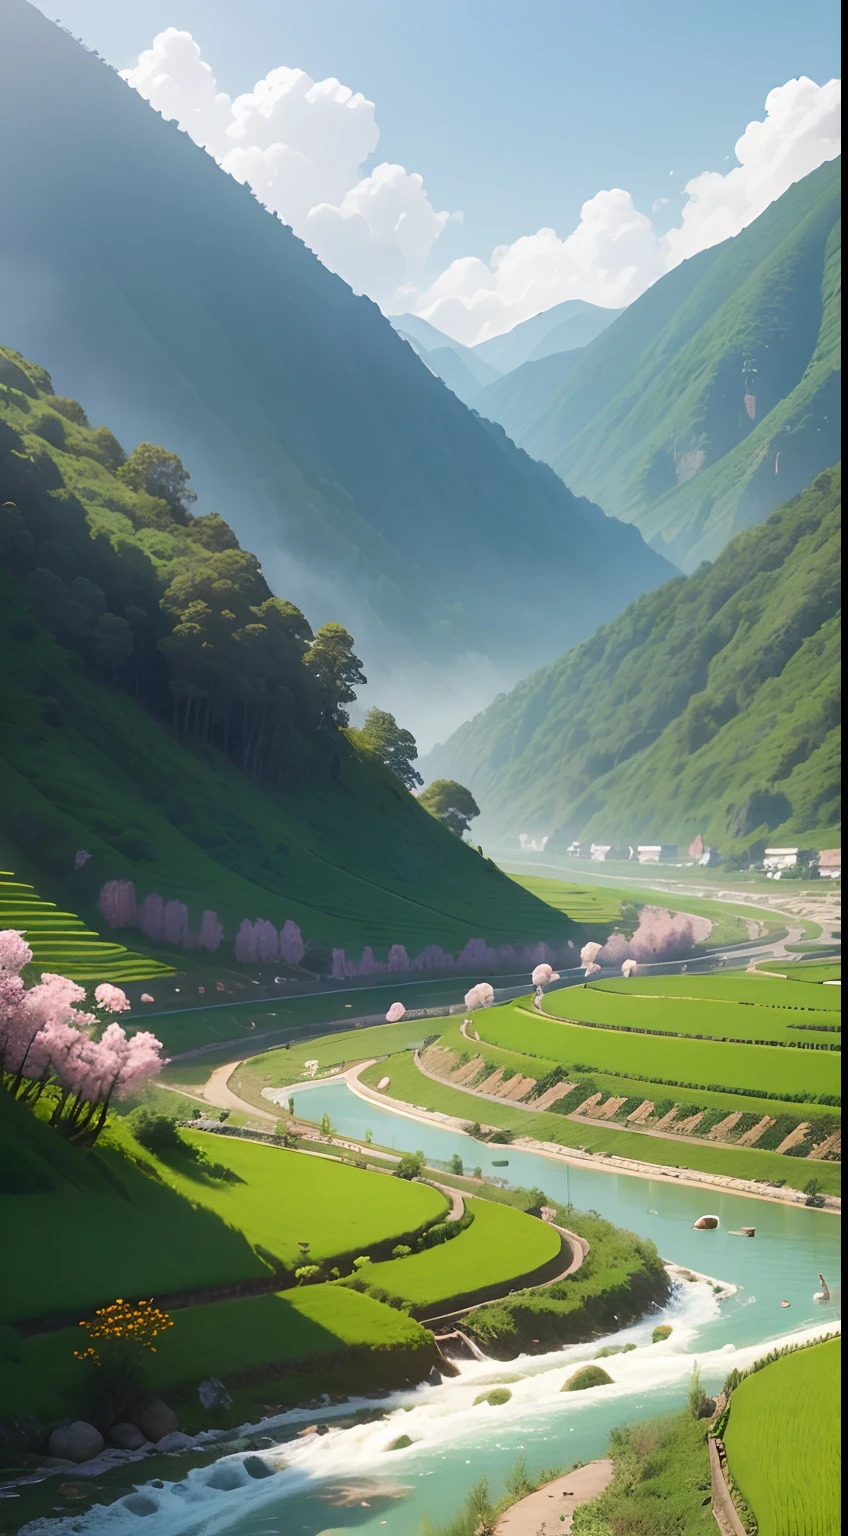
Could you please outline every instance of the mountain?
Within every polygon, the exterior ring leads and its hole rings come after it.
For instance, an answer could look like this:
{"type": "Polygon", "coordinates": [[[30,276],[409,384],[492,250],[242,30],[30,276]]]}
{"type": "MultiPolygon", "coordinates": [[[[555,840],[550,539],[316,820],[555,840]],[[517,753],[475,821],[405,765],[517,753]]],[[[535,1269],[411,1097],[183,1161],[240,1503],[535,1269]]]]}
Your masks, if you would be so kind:
{"type": "Polygon", "coordinates": [[[571,927],[441,825],[340,724],[339,705],[350,697],[321,666],[322,638],[292,604],[272,598],[260,568],[218,515],[193,516],[173,464],[161,458],[144,474],[144,455],[124,457],[113,433],[92,427],[78,402],[55,394],[45,371],[0,348],[0,643],[4,677],[0,709],[0,835],[4,867],[94,925],[132,926],[136,903],[149,902],[143,933],[175,947],[201,947],[230,954],[242,920],[298,924],[308,940],[356,955],[369,944],[383,961],[391,944],[406,945],[410,957],[432,944],[456,954],[471,937],[498,944],[561,938],[571,927]],[[101,892],[113,882],[131,882],[136,896],[114,887],[107,906],[101,892]]]}
{"type": "Polygon", "coordinates": [[[499,378],[497,372],[482,361],[475,358],[471,349],[463,349],[453,346],[436,346],[429,350],[409,333],[398,328],[398,335],[408,343],[432,373],[441,378],[466,405],[480,392],[481,388],[499,378]]]}
{"type": "Polygon", "coordinates": [[[734,533],[767,517],[777,504],[796,494],[839,456],[840,346],[840,162],[828,163],[794,186],[737,236],[690,259],[657,282],[571,363],[566,357],[535,362],[474,398],[475,408],[501,422],[515,442],[552,465],[573,488],[599,501],[608,513],[635,522],[649,541],[687,571],[717,554],[734,533]]]}
{"type": "Polygon", "coordinates": [[[502,679],[545,659],[668,575],[668,566],[631,531],[569,493],[551,471],[515,449],[502,430],[477,419],[420,361],[369,299],[357,297],[273,216],[173,124],[165,122],[109,68],[24,0],[5,0],[0,13],[0,133],[18,148],[0,164],[3,248],[0,260],[0,337],[50,370],[59,391],[84,399],[93,419],[107,420],[121,442],[161,442],[193,467],[202,510],[219,511],[259,558],[270,583],[319,617],[330,612],[353,632],[380,700],[413,726],[422,727],[426,710],[464,712],[502,679]],[[538,551],[561,571],[558,603],[537,604],[538,551]],[[606,572],[601,589],[594,576],[600,561],[606,572]]]}
{"type": "Polygon", "coordinates": [[[621,311],[599,307],[582,300],[567,300],[516,325],[510,331],[477,344],[472,350],[475,356],[494,366],[500,373],[506,373],[533,359],[540,359],[556,352],[566,352],[587,345],[614,321],[621,311]]]}
{"type": "Polygon", "coordinates": [[[746,848],[759,841],[838,846],[840,811],[840,746],[839,707],[841,470],[823,472],[806,492],[774,512],[764,524],[738,534],[713,563],[640,599],[579,647],[530,677],[463,727],[423,765],[429,777],[453,777],[472,788],[487,837],[550,834],[553,848],[578,837],[606,843],[648,841],[688,844],[698,832],[723,849],[746,848]]]}

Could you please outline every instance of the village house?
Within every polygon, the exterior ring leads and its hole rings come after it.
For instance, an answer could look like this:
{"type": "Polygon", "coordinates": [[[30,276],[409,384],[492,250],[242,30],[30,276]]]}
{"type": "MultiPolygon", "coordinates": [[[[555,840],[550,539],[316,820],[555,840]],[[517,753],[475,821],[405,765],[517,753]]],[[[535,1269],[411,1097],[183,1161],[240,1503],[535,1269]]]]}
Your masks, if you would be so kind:
{"type": "Polygon", "coordinates": [[[817,864],[819,873],[822,878],[841,879],[841,850],[837,849],[821,850],[818,856],[817,864]]]}
{"type": "Polygon", "coordinates": [[[640,864],[654,864],[676,860],[678,853],[678,845],[639,845],[637,849],[638,860],[640,864]]]}
{"type": "Polygon", "coordinates": [[[796,848],[776,848],[766,849],[763,860],[763,868],[766,873],[774,874],[786,869],[797,866],[800,849],[796,848]]]}

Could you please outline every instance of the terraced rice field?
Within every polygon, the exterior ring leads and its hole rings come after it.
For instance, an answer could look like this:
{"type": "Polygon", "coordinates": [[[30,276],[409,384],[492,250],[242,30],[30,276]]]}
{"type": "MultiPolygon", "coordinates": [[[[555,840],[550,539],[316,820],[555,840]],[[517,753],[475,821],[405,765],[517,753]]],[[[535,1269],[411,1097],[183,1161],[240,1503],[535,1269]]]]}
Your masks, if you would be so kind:
{"type": "MultiPolygon", "coordinates": [[[[442,1057],[445,1067],[434,1065],[433,1070],[456,1085],[481,1089],[482,1081],[480,1076],[470,1077],[471,1062],[482,1059],[485,1064],[481,1071],[503,1068],[508,1072],[541,1080],[559,1064],[551,1060],[494,1046],[484,1039],[478,1046],[461,1035],[458,1023],[447,1019],[433,1022],[435,1027],[445,1026],[436,1049],[443,1048],[453,1053],[452,1059],[461,1074],[460,1058],[467,1058],[464,1084],[452,1070],[444,1070],[452,1058],[442,1057]]],[[[739,1095],[713,1090],[698,1090],[694,1096],[705,1111],[729,1113],[740,1110],[764,1116],[790,1115],[798,1122],[804,1117],[805,1107],[796,1103],[746,1095],[741,1106],[739,1095]]],[[[626,1078],[592,1069],[591,1084],[606,1095],[636,1096],[656,1102],[681,1097],[662,1083],[648,1080],[636,1083],[626,1078]]],[[[815,1117],[838,1125],[841,1114],[839,1107],[815,1105],[815,1117]]],[[[518,1100],[513,1100],[534,1109],[529,1092],[518,1100]]],[[[577,1106],[574,1100],[567,1105],[570,1113],[577,1106]]],[[[475,1024],[480,1027],[481,1015],[475,1015],[475,1024]]],[[[427,1065],[433,1055],[432,1049],[428,1054],[427,1065]]],[[[479,1032],[485,1035],[484,1023],[479,1032]]]]}
{"type": "MultiPolygon", "coordinates": [[[[790,1099],[800,1093],[808,1100],[840,1093],[840,1053],[744,1044],[727,1044],[711,1039],[673,1038],[673,1030],[660,1036],[592,1027],[541,1017],[530,1009],[508,1005],[477,1016],[475,1026],[488,1042],[529,1055],[538,1055],[570,1069],[596,1070],[634,1079],[641,1077],[678,1087],[736,1089],[746,1093],[790,1099]]],[[[641,1004],[634,998],[631,1004],[637,1009],[641,1004]]]]}
{"type": "Polygon", "coordinates": [[[519,1279],[556,1257],[561,1245],[558,1233],[546,1223],[506,1205],[470,1198],[466,1207],[475,1217],[469,1228],[444,1244],[410,1256],[368,1266],[361,1276],[372,1294],[385,1294],[420,1313],[440,1304],[447,1311],[477,1289],[519,1279]]]}
{"type": "MultiPolygon", "coordinates": [[[[680,1000],[704,1000],[716,1003],[745,1003],[759,1008],[794,1009],[839,1009],[839,998],[822,993],[818,987],[809,994],[784,980],[769,976],[730,974],[702,974],[650,977],[637,975],[628,981],[612,979],[593,982],[588,990],[619,995],[643,995],[680,1000]]],[[[815,979],[805,966],[789,967],[799,981],[815,979]]]]}
{"type": "Polygon", "coordinates": [[[607,925],[617,923],[621,917],[622,895],[614,889],[592,884],[586,885],[521,875],[508,871],[515,882],[547,904],[568,915],[573,921],[587,925],[607,925]]]}
{"type": "Polygon", "coordinates": [[[81,983],[142,981],[173,972],[172,968],[128,949],[122,945],[103,940],[97,933],[86,928],[79,916],[60,910],[56,905],[41,898],[32,886],[17,880],[12,872],[1,872],[0,877],[0,929],[13,928],[23,932],[33,953],[33,969],[57,972],[81,983]]]}
{"type": "MultiPolygon", "coordinates": [[[[563,1021],[612,1026],[621,1029],[719,1041],[738,1040],[795,1044],[810,1039],[818,1025],[822,1041],[839,1021],[838,999],[830,996],[836,989],[808,989],[788,981],[771,983],[774,988],[783,988],[782,996],[798,997],[797,1004],[771,1002],[757,1007],[754,997],[724,998],[666,990],[666,984],[679,978],[661,978],[654,982],[644,981],[640,990],[595,983],[582,987],[571,987],[546,995],[544,1013],[563,1021]]],[[[751,980],[751,993],[768,982],[751,980]]]]}
{"type": "MultiPolygon", "coordinates": [[[[791,981],[814,985],[841,981],[841,962],[827,963],[809,963],[791,964],[780,968],[781,974],[791,981]]],[[[825,995],[834,994],[838,1005],[839,995],[839,987],[828,987],[825,995]]]]}
{"type": "Polygon", "coordinates": [[[787,1355],[743,1380],[733,1393],[725,1439],[729,1468],[758,1523],[759,1536],[837,1536],[840,1529],[840,1340],[831,1340],[787,1355]]]}

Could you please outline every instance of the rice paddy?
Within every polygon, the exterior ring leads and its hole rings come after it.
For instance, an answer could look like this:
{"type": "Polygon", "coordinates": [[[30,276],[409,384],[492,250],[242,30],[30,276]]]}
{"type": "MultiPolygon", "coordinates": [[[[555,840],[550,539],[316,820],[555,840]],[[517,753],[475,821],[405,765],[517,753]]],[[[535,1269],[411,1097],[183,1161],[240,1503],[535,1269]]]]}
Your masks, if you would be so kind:
{"type": "Polygon", "coordinates": [[[173,974],[171,967],[134,952],[119,944],[103,940],[97,933],[87,928],[78,916],[61,910],[54,904],[40,897],[32,886],[18,880],[12,872],[0,872],[0,929],[10,928],[22,931],[33,953],[32,971],[46,970],[65,975],[80,983],[108,981],[117,984],[173,974]]]}
{"type": "Polygon", "coordinates": [[[840,1340],[831,1340],[789,1354],[744,1379],[733,1391],[725,1440],[730,1471],[757,1521],[759,1536],[838,1536],[840,1525],[840,1340]]]}

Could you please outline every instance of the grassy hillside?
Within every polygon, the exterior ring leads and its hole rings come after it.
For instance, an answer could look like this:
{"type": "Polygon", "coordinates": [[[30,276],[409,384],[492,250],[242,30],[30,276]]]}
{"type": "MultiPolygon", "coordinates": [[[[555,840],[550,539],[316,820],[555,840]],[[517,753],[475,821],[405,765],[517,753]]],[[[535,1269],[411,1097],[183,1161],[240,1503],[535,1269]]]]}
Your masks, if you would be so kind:
{"type": "Polygon", "coordinates": [[[460,679],[455,664],[469,650],[516,675],[585,633],[629,599],[668,576],[668,565],[637,535],[570,494],[555,474],[518,451],[501,430],[473,415],[422,363],[367,298],[357,298],[285,227],[171,122],[166,122],[110,69],[24,0],[7,0],[0,15],[0,133],[10,139],[37,93],[46,104],[0,172],[5,237],[0,304],[0,337],[53,372],[61,391],[79,398],[129,446],[142,438],[164,443],[192,465],[203,509],[220,511],[260,559],[273,586],[316,611],[332,591],[334,615],[357,634],[371,682],[395,677],[390,705],[411,697],[410,678],[444,709],[460,679]],[[562,567],[569,600],[538,616],[534,574],[539,547],[562,567]],[[608,575],[599,596],[594,574],[601,557],[608,575]]]}
{"type": "Polygon", "coordinates": [[[822,473],[809,490],[774,513],[763,526],[739,534],[712,565],[637,602],[581,646],[501,697],[428,757],[425,771],[468,783],[480,805],[487,835],[550,834],[561,848],[577,836],[608,842],[667,841],[688,844],[697,832],[726,850],[785,840],[815,847],[837,845],[841,811],[839,701],[841,471],[822,473]]]}
{"type": "Polygon", "coordinates": [[[780,501],[792,496],[839,456],[840,234],[839,161],[827,164],[796,185],[735,238],[688,261],[654,285],[575,360],[532,364],[489,386],[474,399],[475,407],[502,423],[517,443],[552,465],[573,487],[598,500],[610,514],[634,521],[648,538],[687,571],[715,555],[736,531],[764,519],[780,501]]]}
{"type": "Polygon", "coordinates": [[[295,921],[308,938],[351,950],[370,943],[381,957],[393,943],[418,951],[430,943],[456,952],[472,937],[498,943],[568,936],[569,921],[528,895],[424,812],[394,777],[325,717],[327,702],[313,676],[308,623],[291,604],[272,600],[261,571],[218,516],[194,518],[173,496],[171,504],[129,484],[120,449],[106,429],[92,430],[79,404],[53,395],[49,377],[14,354],[0,350],[0,582],[0,632],[4,662],[0,764],[0,830],[5,863],[46,897],[95,922],[99,891],[110,880],[133,880],[139,900],[151,894],[186,904],[194,933],[205,908],[218,913],[228,954],[241,920],[295,921]],[[77,852],[91,855],[78,869],[77,852]]]}

